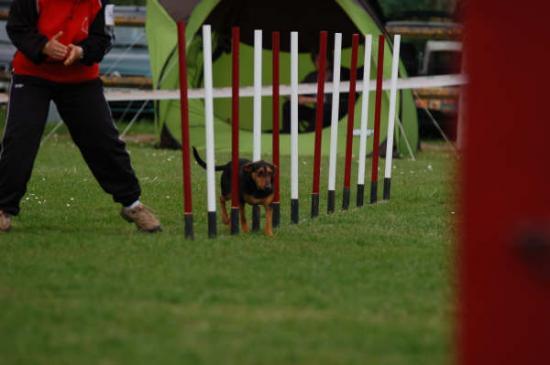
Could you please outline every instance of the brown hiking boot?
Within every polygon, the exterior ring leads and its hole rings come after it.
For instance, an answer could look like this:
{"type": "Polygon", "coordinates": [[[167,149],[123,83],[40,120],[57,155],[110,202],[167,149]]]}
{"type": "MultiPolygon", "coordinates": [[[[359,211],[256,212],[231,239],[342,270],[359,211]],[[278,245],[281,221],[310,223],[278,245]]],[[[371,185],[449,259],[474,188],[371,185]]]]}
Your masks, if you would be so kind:
{"type": "Polygon", "coordinates": [[[11,228],[12,225],[11,220],[11,216],[1,210],[0,211],[0,232],[8,232],[11,228]]]}
{"type": "Polygon", "coordinates": [[[121,212],[121,216],[130,223],[135,223],[138,229],[138,230],[151,233],[161,231],[161,227],[160,222],[150,210],[142,204],[140,204],[133,208],[123,208],[121,212]]]}

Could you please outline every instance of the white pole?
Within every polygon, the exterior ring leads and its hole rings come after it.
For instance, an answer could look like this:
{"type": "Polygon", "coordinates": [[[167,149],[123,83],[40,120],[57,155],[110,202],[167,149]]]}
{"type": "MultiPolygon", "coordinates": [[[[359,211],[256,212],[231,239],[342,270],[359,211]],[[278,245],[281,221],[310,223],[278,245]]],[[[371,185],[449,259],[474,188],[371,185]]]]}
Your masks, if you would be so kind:
{"type": "Polygon", "coordinates": [[[203,37],[204,73],[205,107],[205,130],[206,148],[207,180],[207,190],[208,212],[216,212],[215,191],[215,170],[214,141],[214,123],[213,100],[213,87],[212,64],[211,37],[211,29],[210,25],[205,25],[202,27],[203,37]]]}
{"type": "Polygon", "coordinates": [[[391,80],[390,89],[390,99],[388,123],[386,151],[385,168],[385,178],[390,180],[392,171],[393,149],[395,122],[396,110],[397,88],[397,83],[399,68],[400,41],[401,37],[400,35],[395,35],[394,37],[391,80]]]}
{"type": "MultiPolygon", "coordinates": [[[[298,32],[291,32],[291,152],[290,150],[291,158],[291,169],[290,173],[291,177],[291,200],[297,203],[298,199],[298,32]]],[[[297,223],[297,216],[295,223],[297,223]]]]}
{"type": "Polygon", "coordinates": [[[361,135],[360,133],[359,151],[358,174],[358,185],[364,186],[365,182],[366,164],[366,156],[367,144],[368,126],[369,104],[369,86],[371,62],[372,39],[372,35],[366,35],[365,38],[364,63],[364,70],[362,90],[362,110],[360,127],[361,135]]]}
{"type": "Polygon", "coordinates": [[[329,195],[331,191],[335,191],[336,177],[336,168],[338,134],[339,108],[339,95],[340,79],[341,57],[341,53],[342,33],[335,33],[334,53],[333,74],[333,90],[332,103],[331,126],[330,144],[329,167],[329,176],[328,185],[329,195]]]}
{"type": "Polygon", "coordinates": [[[253,108],[253,161],[257,161],[261,159],[261,104],[262,82],[262,30],[254,30],[254,85],[253,108]]]}

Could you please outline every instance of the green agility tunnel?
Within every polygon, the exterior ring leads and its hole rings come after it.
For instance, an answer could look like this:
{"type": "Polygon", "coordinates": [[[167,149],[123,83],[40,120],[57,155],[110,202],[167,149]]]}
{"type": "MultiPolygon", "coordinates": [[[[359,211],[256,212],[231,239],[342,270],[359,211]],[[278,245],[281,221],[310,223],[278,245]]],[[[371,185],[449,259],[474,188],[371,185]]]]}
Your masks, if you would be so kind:
{"type": "MultiPolygon", "coordinates": [[[[186,20],[188,77],[190,89],[203,87],[202,73],[203,63],[201,31],[202,24],[211,24],[213,32],[213,77],[214,87],[229,87],[231,83],[231,26],[241,27],[240,64],[240,87],[253,86],[253,34],[255,29],[263,29],[263,85],[271,85],[272,78],[271,31],[281,31],[280,84],[290,84],[290,31],[298,31],[300,48],[299,63],[299,80],[316,70],[311,54],[318,46],[319,31],[324,30],[329,31],[329,49],[332,49],[333,33],[338,32],[343,33],[342,67],[349,67],[351,54],[350,44],[352,33],[371,34],[375,37],[383,32],[383,28],[369,5],[359,0],[302,0],[298,1],[282,0],[204,0],[200,1],[148,0],[147,5],[147,21],[146,25],[154,89],[178,89],[177,29],[173,16],[186,20]]],[[[179,102],[175,100],[155,102],[155,120],[158,132],[177,140],[181,137],[179,102]]],[[[216,98],[214,102],[216,151],[231,151],[231,98],[216,98]]],[[[418,144],[418,122],[414,100],[410,89],[398,92],[398,116],[403,125],[406,138],[415,151],[418,144]]],[[[240,108],[240,151],[244,156],[252,152],[253,97],[241,97],[240,108]]],[[[204,123],[204,100],[194,98],[190,103],[190,139],[192,144],[200,148],[205,145],[204,123]]],[[[262,154],[271,155],[272,98],[265,95],[262,99],[262,154]]],[[[314,132],[299,134],[299,155],[313,155],[314,132]]],[[[389,91],[384,93],[382,102],[381,145],[385,142],[387,129],[389,98],[389,91]]],[[[338,149],[340,154],[344,154],[347,119],[347,111],[339,123],[338,149]]],[[[398,154],[408,153],[401,129],[396,127],[395,136],[395,149],[398,154]]],[[[392,54],[391,43],[385,47],[384,70],[384,79],[390,79],[392,54]]],[[[370,91],[368,129],[373,129],[375,93],[370,91]]],[[[290,136],[282,134],[280,139],[281,153],[288,154],[290,150],[290,136]]],[[[371,80],[376,78],[377,48],[374,44],[371,61],[371,80]]],[[[355,125],[357,130],[361,113],[361,94],[355,102],[355,125]]],[[[323,154],[328,154],[330,127],[323,130],[323,154]]],[[[363,65],[363,50],[359,49],[359,66],[363,65]]],[[[353,150],[357,150],[359,138],[355,138],[353,150]]],[[[407,76],[402,65],[399,77],[407,76]]],[[[281,97],[281,110],[287,98],[281,97]]],[[[372,143],[368,143],[368,152],[372,151],[372,143]]]]}

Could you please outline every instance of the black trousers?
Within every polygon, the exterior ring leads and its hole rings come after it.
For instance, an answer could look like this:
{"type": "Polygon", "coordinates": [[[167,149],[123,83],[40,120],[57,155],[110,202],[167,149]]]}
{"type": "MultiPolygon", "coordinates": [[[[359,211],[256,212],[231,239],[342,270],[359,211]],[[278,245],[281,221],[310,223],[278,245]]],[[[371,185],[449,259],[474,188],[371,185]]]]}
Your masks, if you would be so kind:
{"type": "Polygon", "coordinates": [[[114,124],[109,107],[104,97],[102,84],[99,79],[75,84],[63,84],[29,76],[13,75],[6,121],[0,152],[0,210],[12,215],[18,215],[20,208],[20,202],[25,193],[44,130],[51,100],[56,104],[61,117],[67,126],[71,135],[96,179],[104,190],[113,196],[114,201],[127,206],[138,200],[141,193],[139,183],[132,168],[129,156],[114,124]]]}

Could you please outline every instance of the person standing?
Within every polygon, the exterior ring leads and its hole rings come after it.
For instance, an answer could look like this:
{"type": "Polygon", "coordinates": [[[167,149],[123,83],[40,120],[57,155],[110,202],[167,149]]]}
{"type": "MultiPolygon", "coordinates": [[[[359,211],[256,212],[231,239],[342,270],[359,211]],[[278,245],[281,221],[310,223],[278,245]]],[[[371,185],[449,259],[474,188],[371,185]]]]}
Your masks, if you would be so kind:
{"type": "Polygon", "coordinates": [[[6,28],[9,37],[17,49],[12,62],[13,70],[6,124],[0,150],[0,231],[8,232],[12,226],[12,216],[18,215],[21,201],[26,191],[47,118],[50,101],[54,102],[72,137],[93,174],[105,192],[111,194],[114,201],[122,205],[121,216],[128,221],[135,223],[139,231],[156,232],[161,230],[160,222],[149,209],[140,202],[141,189],[133,169],[124,142],[120,140],[118,131],[114,125],[110,109],[105,99],[98,64],[111,47],[113,22],[111,5],[105,0],[14,0],[11,5],[6,28]]]}

